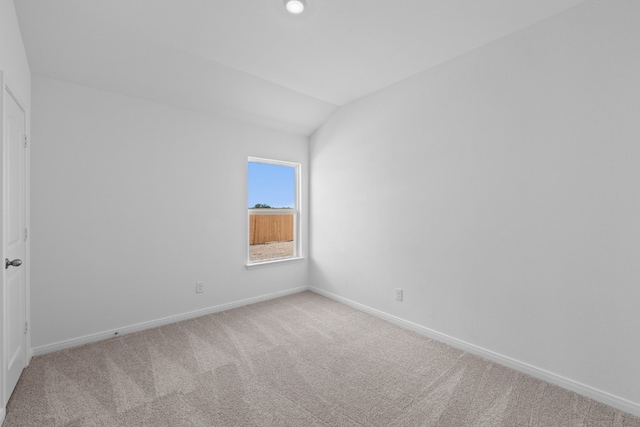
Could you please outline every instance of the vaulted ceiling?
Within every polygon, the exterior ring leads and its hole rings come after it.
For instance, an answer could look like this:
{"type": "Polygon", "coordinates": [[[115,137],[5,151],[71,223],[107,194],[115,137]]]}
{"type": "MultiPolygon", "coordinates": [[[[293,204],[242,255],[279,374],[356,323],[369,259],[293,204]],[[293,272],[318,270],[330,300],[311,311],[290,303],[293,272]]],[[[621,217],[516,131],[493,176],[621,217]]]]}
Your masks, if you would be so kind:
{"type": "Polygon", "coordinates": [[[584,0],[307,0],[307,11],[297,16],[287,13],[280,0],[15,0],[22,33],[33,73],[206,113],[211,113],[308,136],[338,107],[485,44],[575,6],[584,0]]]}

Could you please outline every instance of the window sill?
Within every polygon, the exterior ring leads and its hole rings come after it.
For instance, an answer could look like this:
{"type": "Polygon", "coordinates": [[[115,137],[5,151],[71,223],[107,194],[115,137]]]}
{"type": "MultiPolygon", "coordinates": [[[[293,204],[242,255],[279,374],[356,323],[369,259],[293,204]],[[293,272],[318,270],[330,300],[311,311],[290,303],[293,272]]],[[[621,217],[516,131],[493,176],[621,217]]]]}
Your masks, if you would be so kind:
{"type": "Polygon", "coordinates": [[[291,257],[293,258],[288,258],[271,260],[246,264],[247,270],[251,270],[256,269],[271,267],[279,265],[297,263],[305,261],[305,257],[291,257]]]}

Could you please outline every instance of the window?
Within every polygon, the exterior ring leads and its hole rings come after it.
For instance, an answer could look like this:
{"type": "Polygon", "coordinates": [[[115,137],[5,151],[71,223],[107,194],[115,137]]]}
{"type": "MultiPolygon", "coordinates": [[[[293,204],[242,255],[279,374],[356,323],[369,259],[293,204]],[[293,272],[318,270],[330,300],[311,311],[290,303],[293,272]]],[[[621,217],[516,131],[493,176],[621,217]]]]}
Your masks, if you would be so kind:
{"type": "Polygon", "coordinates": [[[248,165],[248,267],[291,261],[301,259],[300,248],[300,216],[299,212],[300,200],[299,194],[300,188],[300,164],[281,161],[249,157],[248,165]]]}

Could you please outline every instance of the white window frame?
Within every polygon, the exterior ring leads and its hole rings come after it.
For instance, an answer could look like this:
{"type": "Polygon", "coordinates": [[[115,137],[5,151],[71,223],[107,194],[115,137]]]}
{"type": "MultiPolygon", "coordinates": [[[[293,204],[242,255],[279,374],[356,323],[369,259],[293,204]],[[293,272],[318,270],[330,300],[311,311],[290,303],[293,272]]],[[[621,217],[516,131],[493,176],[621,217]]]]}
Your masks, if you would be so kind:
{"type": "MultiPolygon", "coordinates": [[[[301,232],[301,167],[300,163],[255,157],[248,157],[247,164],[247,174],[248,172],[248,166],[250,162],[290,167],[294,168],[295,174],[294,184],[295,186],[294,192],[295,198],[293,209],[249,209],[247,206],[247,241],[246,245],[247,251],[246,266],[248,270],[259,268],[268,267],[285,264],[300,262],[305,259],[302,255],[301,232]],[[294,218],[294,241],[293,245],[294,253],[292,257],[280,258],[266,260],[250,261],[250,217],[252,214],[262,215],[285,214],[289,214],[293,211],[294,218]]],[[[247,192],[248,190],[248,181],[247,183],[247,192]]]]}

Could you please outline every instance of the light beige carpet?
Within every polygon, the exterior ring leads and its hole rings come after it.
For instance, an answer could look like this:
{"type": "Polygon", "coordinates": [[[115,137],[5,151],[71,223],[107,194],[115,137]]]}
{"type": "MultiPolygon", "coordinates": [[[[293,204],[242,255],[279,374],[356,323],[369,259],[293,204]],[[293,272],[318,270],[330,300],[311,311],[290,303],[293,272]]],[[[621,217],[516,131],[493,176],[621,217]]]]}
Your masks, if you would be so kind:
{"type": "Polygon", "coordinates": [[[35,358],[23,374],[9,403],[5,426],[453,426],[594,426],[639,427],[640,419],[554,386],[424,337],[310,292],[306,292],[35,358]]]}

